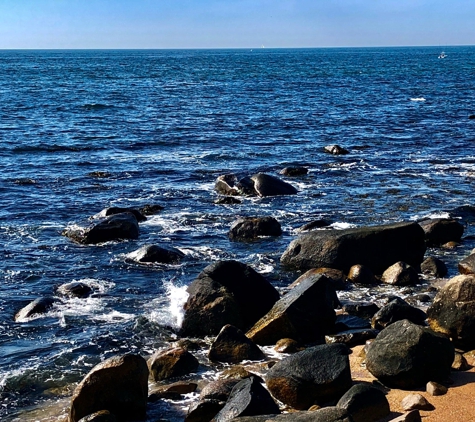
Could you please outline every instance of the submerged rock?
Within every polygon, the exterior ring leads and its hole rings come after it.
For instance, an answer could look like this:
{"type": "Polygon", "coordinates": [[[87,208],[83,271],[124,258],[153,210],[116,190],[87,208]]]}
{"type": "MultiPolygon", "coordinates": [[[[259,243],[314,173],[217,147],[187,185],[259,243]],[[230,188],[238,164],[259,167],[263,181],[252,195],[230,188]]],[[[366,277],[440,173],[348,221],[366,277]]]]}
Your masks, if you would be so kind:
{"type": "Polygon", "coordinates": [[[152,263],[173,264],[179,264],[185,255],[177,249],[173,248],[166,248],[153,244],[150,245],[145,245],[137,250],[128,254],[127,259],[141,263],[152,263]]]}
{"type": "Polygon", "coordinates": [[[288,183],[274,176],[269,175],[264,173],[259,173],[252,176],[251,179],[254,183],[254,188],[258,195],[262,197],[274,196],[287,195],[293,195],[298,193],[297,189],[288,183]]]}
{"type": "Polygon", "coordinates": [[[81,282],[72,282],[60,285],[57,289],[57,294],[63,296],[69,297],[86,298],[92,294],[93,290],[90,286],[85,283],[81,282]]]}
{"type": "Polygon", "coordinates": [[[101,218],[124,213],[132,213],[136,218],[138,222],[142,222],[147,220],[147,218],[138,210],[134,208],[124,207],[110,207],[101,211],[97,216],[97,217],[101,218]]]}
{"type": "Polygon", "coordinates": [[[282,233],[281,225],[274,217],[247,217],[245,218],[240,218],[233,223],[228,234],[229,238],[233,240],[251,240],[263,236],[280,236],[282,233]]]}
{"type": "Polygon", "coordinates": [[[333,145],[329,145],[324,147],[324,151],[333,155],[344,155],[349,154],[349,151],[346,149],[341,147],[341,146],[334,144],[333,145]]]}
{"type": "Polygon", "coordinates": [[[50,310],[53,306],[58,300],[51,297],[42,297],[36,299],[20,310],[15,314],[14,320],[18,322],[30,317],[34,315],[43,314],[50,310]]]}
{"type": "Polygon", "coordinates": [[[297,176],[306,175],[308,172],[308,168],[300,166],[297,166],[293,167],[286,167],[280,171],[280,175],[281,174],[285,176],[293,177],[297,176]]]}

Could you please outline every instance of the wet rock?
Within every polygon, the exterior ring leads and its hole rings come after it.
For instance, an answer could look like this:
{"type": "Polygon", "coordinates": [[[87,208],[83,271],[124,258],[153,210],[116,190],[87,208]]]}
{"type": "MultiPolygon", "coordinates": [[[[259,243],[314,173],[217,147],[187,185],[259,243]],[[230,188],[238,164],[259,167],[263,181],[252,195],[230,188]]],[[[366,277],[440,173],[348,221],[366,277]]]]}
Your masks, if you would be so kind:
{"type": "Polygon", "coordinates": [[[370,328],[371,326],[368,320],[352,315],[341,314],[337,315],[335,323],[334,332],[336,333],[347,330],[351,329],[370,328]]]}
{"type": "Polygon", "coordinates": [[[314,231],[301,235],[295,240],[291,242],[281,258],[281,263],[287,268],[303,270],[314,268],[326,267],[339,269],[347,273],[353,265],[366,265],[374,274],[380,274],[391,265],[399,261],[403,261],[417,268],[423,260],[426,247],[422,228],[417,223],[397,223],[388,225],[339,230],[322,230],[314,231]]]}
{"type": "Polygon", "coordinates": [[[128,213],[117,214],[107,217],[98,223],[94,223],[85,229],[72,230],[65,230],[62,234],[76,242],[82,244],[96,244],[111,241],[115,241],[131,239],[137,239],[139,235],[139,228],[137,219],[133,214],[126,212],[128,213]]]}
{"type": "Polygon", "coordinates": [[[137,250],[132,252],[127,255],[127,259],[133,261],[140,263],[150,263],[173,264],[179,264],[185,255],[177,249],[173,248],[165,248],[158,245],[152,244],[142,246],[142,247],[137,250]]]}
{"type": "Polygon", "coordinates": [[[399,286],[409,286],[413,285],[418,284],[419,278],[416,270],[412,267],[404,262],[400,261],[394,264],[385,270],[381,277],[381,281],[386,284],[394,285],[399,286]]]}
{"type": "Polygon", "coordinates": [[[82,418],[101,410],[106,410],[115,415],[118,421],[139,420],[145,419],[148,393],[148,369],[145,360],[138,355],[128,354],[121,356],[110,358],[93,368],[80,383],[73,394],[69,415],[69,422],[77,422],[82,418]]]}
{"type": "Polygon", "coordinates": [[[318,274],[322,274],[332,281],[333,286],[335,290],[347,290],[349,285],[348,280],[345,274],[341,271],[337,269],[329,268],[317,268],[308,271],[288,287],[292,287],[291,288],[301,282],[304,278],[309,276],[318,274]]]}
{"type": "Polygon", "coordinates": [[[461,260],[458,265],[458,269],[461,275],[475,274],[475,253],[472,253],[467,257],[461,260]]]}
{"type": "Polygon", "coordinates": [[[423,228],[428,245],[433,246],[438,246],[451,241],[460,241],[464,231],[463,225],[459,221],[452,219],[439,218],[435,219],[428,219],[419,222],[419,225],[423,228]]]}
{"type": "Polygon", "coordinates": [[[229,368],[227,369],[222,372],[222,376],[226,379],[232,379],[236,380],[237,379],[239,380],[252,377],[252,376],[257,377],[257,375],[249,371],[241,365],[236,365],[229,368]]]}
{"type": "Polygon", "coordinates": [[[229,195],[234,196],[242,194],[241,190],[237,188],[237,179],[236,175],[232,174],[226,174],[218,177],[215,183],[215,190],[219,193],[225,195],[229,195]]]}
{"type": "Polygon", "coordinates": [[[190,285],[187,290],[189,297],[184,307],[185,313],[181,331],[182,336],[196,336],[217,335],[224,325],[231,324],[242,330],[246,330],[268,312],[279,298],[279,293],[266,279],[250,267],[237,261],[220,261],[206,267],[190,285]]]}
{"type": "Polygon", "coordinates": [[[472,367],[468,364],[467,360],[464,355],[456,351],[454,360],[452,364],[452,369],[458,371],[465,371],[471,368],[472,367]]]}
{"type": "Polygon", "coordinates": [[[112,176],[111,173],[110,173],[106,171],[95,171],[87,173],[87,176],[95,178],[108,178],[112,176]]]}
{"type": "Polygon", "coordinates": [[[453,278],[446,283],[438,292],[432,304],[427,311],[428,321],[431,328],[435,331],[443,333],[451,338],[456,347],[466,350],[472,350],[475,346],[475,275],[461,275],[453,278]]]}
{"type": "Polygon", "coordinates": [[[198,368],[199,364],[198,360],[189,352],[179,347],[176,347],[171,349],[157,351],[154,355],[150,357],[147,363],[149,368],[151,377],[155,381],[159,381],[172,378],[186,375],[193,372],[198,368]]]}
{"type": "Polygon", "coordinates": [[[161,386],[155,391],[168,392],[169,392],[181,394],[188,394],[196,391],[198,384],[193,382],[190,382],[180,381],[167,385],[161,386]]]}
{"type": "Polygon", "coordinates": [[[57,295],[68,297],[85,298],[92,294],[93,290],[90,286],[82,282],[71,282],[60,285],[57,289],[57,295]]]}
{"type": "Polygon", "coordinates": [[[348,278],[352,283],[366,285],[371,285],[378,284],[378,281],[371,270],[371,269],[363,265],[353,265],[350,269],[348,274],[348,278]]]}
{"type": "Polygon", "coordinates": [[[350,315],[358,316],[358,317],[370,319],[374,316],[375,313],[379,311],[379,307],[375,303],[367,302],[351,302],[343,304],[343,311],[350,315]]]}
{"type": "Polygon", "coordinates": [[[280,413],[279,408],[269,393],[255,377],[251,377],[243,380],[236,384],[231,393],[223,409],[215,416],[214,421],[219,422],[226,422],[240,416],[248,416],[259,415],[276,414],[280,413]]]}
{"type": "Polygon", "coordinates": [[[138,208],[139,212],[145,216],[155,215],[156,214],[163,210],[165,208],[161,205],[157,204],[147,204],[142,207],[138,208]]]}
{"type": "Polygon", "coordinates": [[[282,422],[354,422],[350,414],[344,409],[331,406],[322,408],[312,411],[303,411],[284,413],[286,414],[244,417],[236,418],[234,422],[265,422],[269,421],[282,422]]]}
{"type": "Polygon", "coordinates": [[[276,363],[269,371],[266,376],[266,384],[273,396],[284,403],[298,410],[304,410],[316,403],[323,403],[339,397],[351,387],[352,383],[348,354],[350,350],[344,345],[338,344],[315,346],[294,354],[276,363]]]}
{"type": "Polygon", "coordinates": [[[51,297],[42,297],[36,299],[20,310],[15,314],[14,321],[22,321],[34,315],[44,314],[50,310],[57,301],[57,300],[51,297]]]}
{"type": "Polygon", "coordinates": [[[335,318],[335,313],[333,305],[335,292],[331,282],[325,275],[315,274],[306,278],[275,303],[272,309],[258,321],[245,335],[259,345],[273,345],[284,336],[300,341],[319,341],[323,344],[323,335],[330,332],[334,328],[335,318]]]}
{"type": "Polygon", "coordinates": [[[341,146],[334,144],[333,145],[329,145],[324,147],[324,151],[333,155],[342,155],[349,154],[349,151],[346,149],[341,147],[341,146]]]}
{"type": "Polygon", "coordinates": [[[403,399],[401,403],[402,408],[406,411],[415,410],[423,410],[427,411],[434,410],[434,406],[427,401],[427,399],[420,394],[410,394],[403,399]]]}
{"type": "Polygon", "coordinates": [[[426,392],[433,396],[438,396],[447,394],[448,388],[443,385],[433,381],[431,381],[427,383],[426,388],[426,392]]]}
{"type": "Polygon", "coordinates": [[[374,339],[380,331],[373,329],[361,329],[352,329],[339,332],[335,334],[330,334],[325,336],[325,342],[328,344],[341,343],[346,345],[349,347],[353,347],[357,345],[361,345],[365,344],[367,340],[374,339]]]}
{"type": "Polygon", "coordinates": [[[117,422],[117,418],[107,410],[102,410],[89,415],[84,417],[79,420],[79,422],[117,422]]]}
{"type": "Polygon", "coordinates": [[[142,222],[147,220],[147,218],[138,210],[134,208],[122,207],[110,207],[101,211],[96,217],[101,218],[124,213],[132,213],[136,218],[138,222],[142,222]]]}
{"type": "Polygon", "coordinates": [[[198,399],[202,400],[211,399],[226,402],[231,392],[234,387],[241,379],[231,378],[226,379],[220,379],[211,382],[206,385],[202,390],[198,399]]]}
{"type": "Polygon", "coordinates": [[[262,197],[274,196],[289,195],[293,195],[298,193],[297,189],[288,183],[274,176],[263,173],[259,173],[252,176],[251,179],[254,183],[254,188],[258,195],[262,197]]]}
{"type": "Polygon", "coordinates": [[[301,233],[313,230],[330,226],[332,223],[328,220],[322,219],[318,219],[305,224],[296,230],[298,232],[296,233],[301,233]]]}
{"type": "Polygon", "coordinates": [[[341,397],[336,406],[347,410],[355,422],[373,422],[385,417],[390,413],[390,408],[389,403],[383,391],[377,388],[367,384],[357,384],[353,386],[341,397]]]}
{"type": "Polygon", "coordinates": [[[390,325],[379,333],[375,340],[371,342],[366,354],[366,369],[385,385],[392,388],[413,389],[425,386],[428,381],[443,381],[448,378],[454,357],[454,347],[448,338],[429,329],[412,323],[407,320],[401,320],[390,325]]]}
{"type": "Polygon", "coordinates": [[[438,258],[432,257],[428,257],[421,263],[421,270],[423,274],[428,275],[439,278],[440,277],[444,277],[448,271],[446,266],[444,262],[438,258]]]}
{"type": "Polygon", "coordinates": [[[425,312],[408,304],[407,302],[400,298],[395,298],[381,308],[373,317],[371,321],[371,326],[376,329],[383,329],[397,321],[408,320],[415,324],[423,326],[427,317],[425,312]]]}
{"type": "Polygon", "coordinates": [[[215,204],[224,205],[242,204],[242,201],[232,196],[223,196],[225,197],[220,197],[214,201],[215,204]]]}
{"type": "Polygon", "coordinates": [[[274,350],[280,353],[295,353],[302,350],[298,342],[292,339],[288,338],[285,338],[278,340],[274,348],[274,350]]]}
{"type": "Polygon", "coordinates": [[[293,167],[286,167],[280,171],[280,174],[287,176],[293,177],[305,175],[308,173],[308,168],[300,166],[297,166],[293,167]]]}
{"type": "Polygon", "coordinates": [[[185,422],[210,422],[219,412],[224,406],[226,402],[213,399],[206,399],[192,404],[189,409],[185,417],[185,422]]]}
{"type": "Polygon", "coordinates": [[[211,346],[208,356],[211,361],[215,361],[231,363],[237,363],[246,360],[261,360],[265,358],[264,354],[256,344],[248,338],[245,335],[242,331],[233,326],[228,324],[223,327],[211,346]]]}
{"type": "Polygon", "coordinates": [[[274,217],[247,217],[245,218],[240,218],[233,223],[228,234],[229,238],[233,240],[251,240],[263,236],[280,236],[282,233],[281,225],[274,217]]]}
{"type": "Polygon", "coordinates": [[[475,114],[471,114],[473,115],[469,115],[469,119],[475,119],[475,114]]]}

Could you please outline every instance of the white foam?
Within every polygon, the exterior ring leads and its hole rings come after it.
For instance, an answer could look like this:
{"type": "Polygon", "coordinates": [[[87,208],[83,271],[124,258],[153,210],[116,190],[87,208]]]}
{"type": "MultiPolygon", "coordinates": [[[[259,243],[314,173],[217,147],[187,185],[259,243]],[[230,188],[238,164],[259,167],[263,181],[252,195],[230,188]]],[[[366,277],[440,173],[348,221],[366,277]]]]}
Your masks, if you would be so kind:
{"type": "Polygon", "coordinates": [[[171,279],[163,284],[166,290],[165,300],[159,298],[151,302],[154,308],[150,314],[150,319],[164,326],[169,326],[178,329],[181,327],[184,316],[184,311],[183,306],[187,300],[189,295],[186,290],[186,286],[176,286],[171,279]]]}
{"type": "Polygon", "coordinates": [[[423,102],[427,100],[423,97],[415,97],[417,98],[412,98],[409,100],[416,102],[423,102]]]}
{"type": "Polygon", "coordinates": [[[358,227],[354,224],[342,222],[336,222],[332,224],[329,227],[340,230],[346,229],[358,227]]]}

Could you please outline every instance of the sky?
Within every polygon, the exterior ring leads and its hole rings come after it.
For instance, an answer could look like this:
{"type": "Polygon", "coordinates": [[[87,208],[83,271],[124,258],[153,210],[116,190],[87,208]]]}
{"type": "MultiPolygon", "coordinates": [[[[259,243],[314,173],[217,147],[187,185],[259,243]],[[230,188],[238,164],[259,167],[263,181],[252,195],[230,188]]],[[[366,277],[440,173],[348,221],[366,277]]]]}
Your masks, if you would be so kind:
{"type": "Polygon", "coordinates": [[[475,0],[105,0],[0,0],[0,49],[87,49],[136,48],[151,49],[174,48],[255,48],[263,46],[267,48],[308,47],[399,46],[424,45],[442,46],[457,45],[475,45],[475,0]]]}

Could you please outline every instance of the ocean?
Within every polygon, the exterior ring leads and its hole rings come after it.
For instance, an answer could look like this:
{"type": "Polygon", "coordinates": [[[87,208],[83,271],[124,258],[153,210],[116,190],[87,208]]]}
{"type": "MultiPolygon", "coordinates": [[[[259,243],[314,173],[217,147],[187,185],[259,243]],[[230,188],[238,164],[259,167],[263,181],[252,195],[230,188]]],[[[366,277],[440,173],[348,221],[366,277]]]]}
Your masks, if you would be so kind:
{"type": "MultiPolygon", "coordinates": [[[[194,50],[0,50],[0,328],[0,419],[7,421],[55,421],[66,414],[72,389],[93,366],[111,356],[131,352],[147,356],[177,337],[187,285],[210,263],[231,258],[252,266],[282,292],[299,275],[281,268],[279,258],[302,225],[317,219],[329,220],[335,229],[458,214],[461,207],[474,205],[475,165],[475,115],[475,47],[445,47],[446,58],[438,60],[439,47],[399,48],[194,50]],[[80,246],[62,235],[63,230],[91,223],[89,218],[109,206],[138,207],[157,203],[165,208],[141,223],[139,240],[80,246]],[[261,198],[242,198],[241,204],[216,204],[215,179],[222,174],[250,175],[260,172],[276,175],[286,166],[307,166],[309,174],[293,178],[278,175],[298,189],[298,195],[261,198]],[[87,299],[64,299],[45,314],[15,323],[14,314],[35,298],[54,295],[57,286],[79,280],[94,288],[95,294],[87,299]],[[282,224],[283,236],[243,243],[229,240],[228,231],[233,221],[242,216],[273,216],[282,224]],[[125,255],[148,243],[177,248],[186,256],[180,265],[143,266],[129,262],[125,255]],[[324,152],[325,145],[338,144],[350,152],[337,157],[324,152]]],[[[429,249],[428,253],[445,260],[451,277],[457,274],[457,263],[475,247],[472,221],[465,220],[465,240],[455,250],[429,249]]],[[[390,287],[354,288],[338,294],[342,300],[382,300],[389,294],[409,295],[407,290],[390,287]]],[[[183,412],[194,397],[190,395],[184,403],[164,402],[150,404],[149,419],[183,420],[183,412]]],[[[204,351],[199,357],[202,364],[198,378],[214,379],[219,368],[207,363],[204,351]]],[[[431,280],[423,280],[412,292],[426,290],[431,280]]]]}

